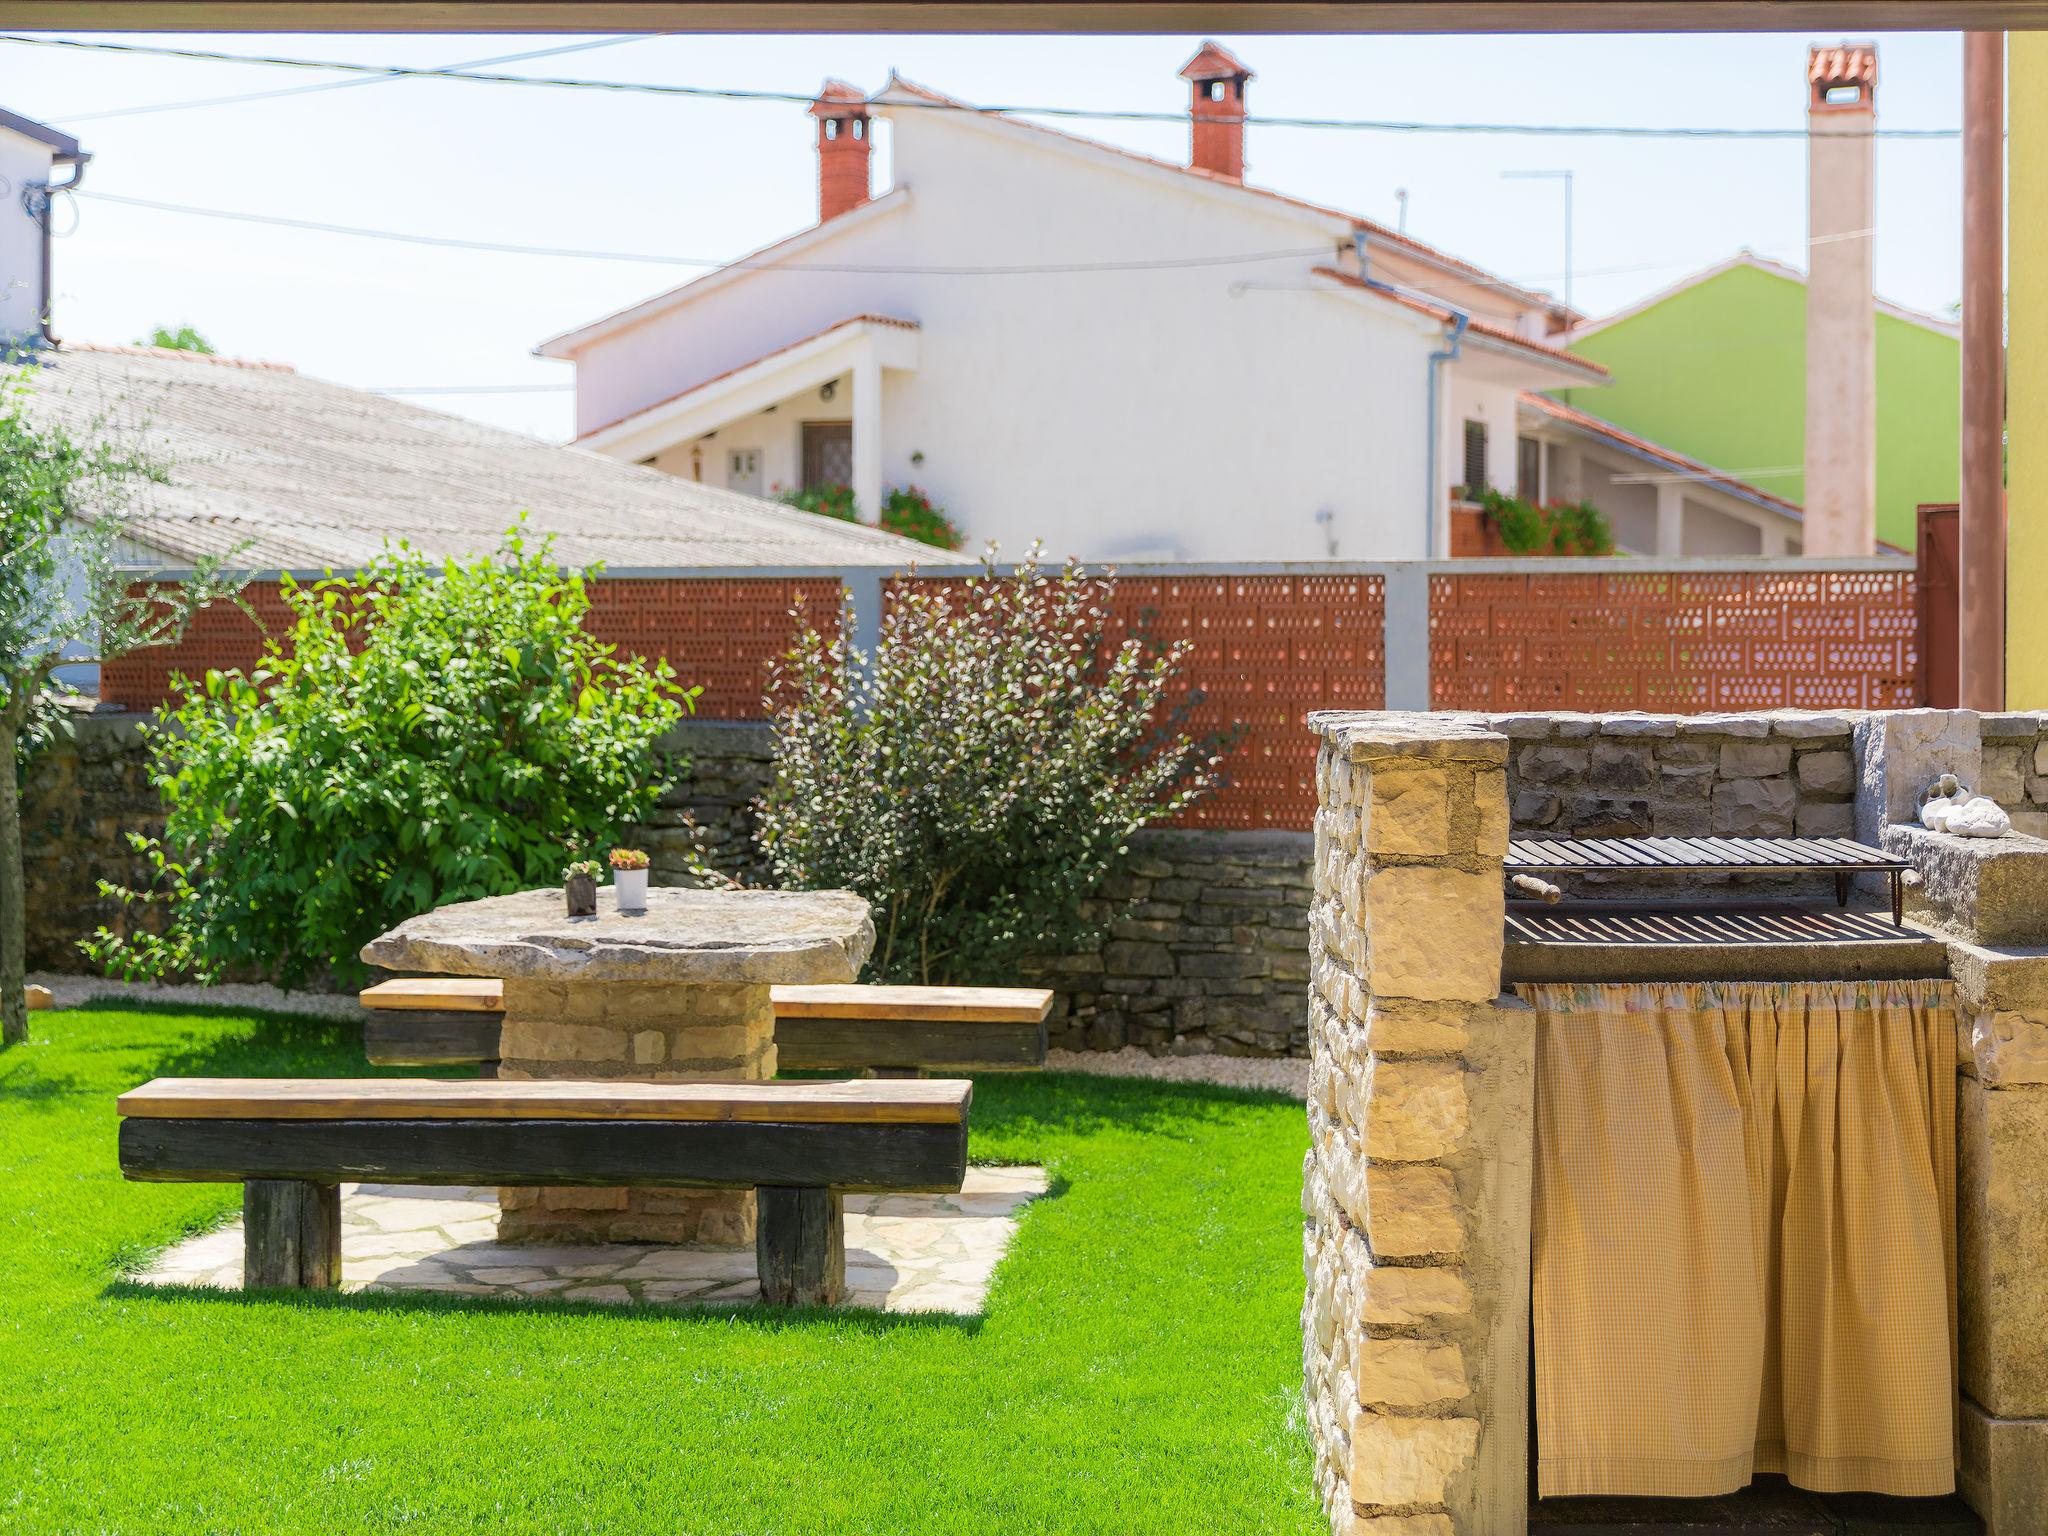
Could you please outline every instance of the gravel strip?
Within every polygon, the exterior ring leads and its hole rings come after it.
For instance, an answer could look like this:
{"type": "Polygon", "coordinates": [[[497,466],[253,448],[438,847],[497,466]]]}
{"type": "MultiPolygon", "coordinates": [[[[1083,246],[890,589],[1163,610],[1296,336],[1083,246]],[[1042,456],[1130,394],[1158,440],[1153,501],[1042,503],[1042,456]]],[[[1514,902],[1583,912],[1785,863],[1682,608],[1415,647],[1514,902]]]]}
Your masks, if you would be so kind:
{"type": "Polygon", "coordinates": [[[1303,1059],[1226,1056],[1222,1055],[1154,1056],[1134,1046],[1111,1052],[1049,1051],[1047,1065],[1048,1070],[1182,1082],[1198,1082],[1275,1091],[1306,1099],[1309,1062],[1303,1059]]]}
{"type": "Polygon", "coordinates": [[[52,991],[56,1008],[68,1008],[101,998],[129,1001],[187,1002],[224,1007],[241,1007],[338,1017],[359,1017],[361,1008],[353,995],[304,992],[287,993],[269,984],[227,983],[208,987],[189,983],[164,984],[134,983],[87,976],[49,973],[29,973],[28,983],[44,985],[52,991]]]}
{"type": "MultiPolygon", "coordinates": [[[[1213,1055],[1155,1056],[1133,1046],[1110,1052],[1050,1051],[1047,1063],[1048,1070],[1177,1082],[1198,1082],[1282,1092],[1297,1098],[1306,1098],[1308,1063],[1301,1059],[1213,1055]]],[[[58,1008],[69,1008],[94,999],[187,1002],[226,1007],[245,1007],[337,1017],[358,1017],[361,1009],[354,996],[305,992],[286,993],[268,984],[230,983],[217,985],[132,983],[78,975],[31,973],[27,981],[49,987],[58,1008]]]]}

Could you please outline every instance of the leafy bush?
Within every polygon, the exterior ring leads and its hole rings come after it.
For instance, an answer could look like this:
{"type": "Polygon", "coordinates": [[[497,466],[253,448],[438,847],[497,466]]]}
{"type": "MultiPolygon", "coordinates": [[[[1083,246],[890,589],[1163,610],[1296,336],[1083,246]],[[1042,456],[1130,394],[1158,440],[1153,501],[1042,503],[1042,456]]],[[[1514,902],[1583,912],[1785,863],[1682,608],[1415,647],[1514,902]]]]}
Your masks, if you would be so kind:
{"type": "Polygon", "coordinates": [[[776,778],[761,808],[760,841],[781,883],[803,889],[850,887],[873,903],[878,936],[872,971],[882,980],[999,982],[1023,956],[1070,950],[1096,936],[1111,916],[1095,898],[1131,833],[1190,804],[1216,783],[1220,744],[1194,742],[1181,728],[1194,696],[1172,700],[1184,647],[1157,648],[1142,637],[1106,644],[1108,582],[1091,579],[1072,563],[1049,578],[1032,559],[1004,578],[991,565],[963,585],[917,584],[899,593],[884,616],[874,657],[808,627],[776,669],[776,778]]]}
{"type": "Polygon", "coordinates": [[[441,905],[558,883],[565,844],[594,845],[651,811],[672,765],[657,761],[653,745],[696,697],[677,688],[667,664],[622,659],[583,630],[587,575],[560,573],[545,541],[529,547],[514,530],[496,556],[434,568],[403,547],[352,577],[282,587],[294,622],[250,674],[211,672],[181,704],[167,708],[152,742],[152,774],[168,813],[163,839],[134,839],[158,876],[151,894],[103,886],[105,894],[168,908],[164,934],[100,931],[85,949],[114,973],[130,977],[254,970],[293,986],[325,973],[354,978],[360,946],[401,920],[441,905]]]}
{"type": "Polygon", "coordinates": [[[947,516],[943,508],[934,505],[921,489],[912,486],[891,489],[884,498],[878,520],[879,528],[946,550],[958,550],[964,541],[962,533],[947,516]]]}
{"type": "Polygon", "coordinates": [[[851,486],[836,482],[825,486],[804,490],[782,490],[777,493],[777,499],[797,509],[843,521],[858,522],[858,510],[851,486]]]}
{"type": "Polygon", "coordinates": [[[1482,488],[1475,499],[1498,530],[1503,544],[1512,554],[1532,554],[1545,549],[1556,555],[1605,556],[1616,551],[1610,526],[1604,514],[1589,502],[1550,502],[1540,506],[1491,488],[1482,488]]]}

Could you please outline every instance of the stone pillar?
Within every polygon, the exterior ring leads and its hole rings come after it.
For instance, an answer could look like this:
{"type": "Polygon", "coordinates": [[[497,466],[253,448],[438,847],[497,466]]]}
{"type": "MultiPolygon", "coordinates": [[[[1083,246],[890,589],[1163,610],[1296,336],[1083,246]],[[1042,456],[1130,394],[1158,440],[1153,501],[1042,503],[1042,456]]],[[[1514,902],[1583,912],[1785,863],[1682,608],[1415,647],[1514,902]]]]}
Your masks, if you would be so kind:
{"type": "Polygon", "coordinates": [[[2048,1057],[2048,951],[2035,944],[2011,950],[1959,942],[1949,947],[1957,993],[1960,1067],[1958,1113],[1958,1286],[1962,1392],[1958,1484],[1965,1498],[1987,1522],[1987,1536],[2034,1536],[2048,1529],[2048,1262],[2048,1057]]]}
{"type": "Polygon", "coordinates": [[[1655,556],[1660,559],[1678,559],[1684,555],[1684,483],[1680,481],[1661,481],[1656,486],[1655,515],[1656,519],[1655,556]]]}
{"type": "Polygon", "coordinates": [[[1338,1536],[1519,1536],[1527,1522],[1530,1179],[1533,1155],[1533,1018],[1522,1004],[1499,996],[1503,932],[1502,864],[1508,836],[1504,736],[1443,715],[1317,714],[1310,723],[1322,738],[1310,944],[1311,1148],[1305,1164],[1305,1392],[1320,1491],[1338,1536]]]}
{"type": "MultiPolygon", "coordinates": [[[[774,1014],[768,985],[613,982],[604,984],[507,979],[499,1077],[506,1079],[677,1081],[768,1079],[775,1073],[774,1014]]],[[[636,1241],[746,1249],[754,1242],[753,1192],[747,1190],[551,1187],[500,1189],[500,1240],[508,1242],[589,1242],[636,1241]]]]}

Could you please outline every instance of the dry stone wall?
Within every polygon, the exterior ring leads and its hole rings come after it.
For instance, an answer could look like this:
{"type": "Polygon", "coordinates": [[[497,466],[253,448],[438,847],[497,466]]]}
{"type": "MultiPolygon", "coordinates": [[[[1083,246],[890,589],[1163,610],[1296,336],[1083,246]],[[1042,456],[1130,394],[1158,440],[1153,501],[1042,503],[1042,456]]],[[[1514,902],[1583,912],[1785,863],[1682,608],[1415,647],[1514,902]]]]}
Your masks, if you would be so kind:
{"type": "Polygon", "coordinates": [[[1304,1388],[1319,1490],[1337,1536],[1492,1536],[1526,1529],[1528,1242],[1533,1100],[1533,1034],[1524,1005],[1498,996],[1502,935],[1501,861],[1508,841],[1507,738],[1453,717],[1312,716],[1321,738],[1311,932],[1309,1146],[1304,1177],[1304,1388]]]}
{"type": "Polygon", "coordinates": [[[1998,802],[2011,816],[2016,830],[2038,837],[2048,837],[2048,715],[2037,713],[1986,714],[1980,718],[1981,770],[1974,789],[1998,802]]]}

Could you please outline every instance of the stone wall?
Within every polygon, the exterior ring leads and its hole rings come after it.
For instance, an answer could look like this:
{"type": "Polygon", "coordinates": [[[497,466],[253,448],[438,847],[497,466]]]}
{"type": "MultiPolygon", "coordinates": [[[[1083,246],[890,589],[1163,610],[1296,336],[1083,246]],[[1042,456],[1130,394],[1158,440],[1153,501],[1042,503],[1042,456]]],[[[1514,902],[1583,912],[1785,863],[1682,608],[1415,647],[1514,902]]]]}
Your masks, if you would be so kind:
{"type": "MultiPolygon", "coordinates": [[[[1248,831],[1165,831],[1136,837],[1128,864],[1109,881],[1106,899],[1135,904],[1113,920],[1106,939],[1086,953],[1045,963],[1013,979],[1058,990],[1049,1036],[1056,1049],[1114,1049],[1131,1044],[1158,1052],[1305,1055],[1310,834],[1248,831]]],[[[162,812],[148,781],[141,715],[107,714],[80,717],[75,741],[59,745],[32,767],[27,804],[30,967],[70,972],[85,968],[75,940],[126,918],[120,904],[97,897],[97,879],[139,885],[149,871],[126,847],[127,831],[160,831],[162,812]]],[[[772,779],[772,735],[763,723],[684,721],[662,744],[691,765],[647,823],[625,834],[650,852],[654,885],[690,885],[705,866],[752,884],[770,883],[770,873],[754,842],[754,803],[772,779]]]]}
{"type": "Polygon", "coordinates": [[[31,970],[79,971],[86,967],[76,942],[104,926],[119,929],[129,918],[121,903],[98,895],[99,880],[135,888],[147,885],[150,869],[128,846],[128,833],[160,833],[163,820],[161,805],[148,779],[139,715],[82,713],[74,718],[72,737],[52,744],[29,764],[23,800],[24,871],[26,880],[27,962],[31,970]]]}
{"type": "Polygon", "coordinates": [[[1319,1489],[1337,1536],[1519,1536],[1527,1522],[1529,1233],[1534,1037],[1525,1005],[1498,996],[1502,941],[1502,858],[1508,840],[1506,738],[1454,717],[1322,715],[1310,721],[1321,737],[1310,958],[1310,1148],[1304,1168],[1304,1388],[1319,1489]]]}
{"type": "Polygon", "coordinates": [[[1982,764],[1978,781],[1971,787],[1998,802],[2011,815],[2016,830],[2038,837],[2048,837],[2048,715],[2037,713],[1984,714],[1980,720],[1982,764]]]}

